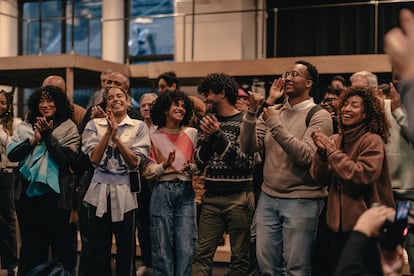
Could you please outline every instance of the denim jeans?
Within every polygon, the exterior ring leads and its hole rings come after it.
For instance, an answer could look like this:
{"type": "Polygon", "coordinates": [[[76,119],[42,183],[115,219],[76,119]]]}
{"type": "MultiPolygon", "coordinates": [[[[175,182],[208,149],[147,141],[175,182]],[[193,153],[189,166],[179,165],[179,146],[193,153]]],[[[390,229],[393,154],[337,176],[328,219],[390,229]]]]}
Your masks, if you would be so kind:
{"type": "Polygon", "coordinates": [[[200,221],[199,226],[199,238],[196,251],[196,255],[193,264],[192,276],[204,276],[211,275],[211,270],[214,254],[217,246],[223,235],[226,228],[230,237],[231,254],[230,272],[226,275],[248,275],[249,263],[250,226],[252,219],[254,207],[254,196],[253,192],[242,192],[226,195],[210,195],[208,191],[204,195],[200,221]]]}
{"type": "Polygon", "coordinates": [[[191,182],[183,182],[177,183],[165,181],[157,183],[154,188],[151,198],[150,208],[151,220],[152,263],[154,275],[171,276],[191,275],[191,266],[197,238],[196,213],[196,208],[194,198],[194,193],[191,182]]]}
{"type": "Polygon", "coordinates": [[[256,229],[257,233],[256,246],[256,251],[259,267],[262,275],[311,275],[311,253],[317,230],[318,218],[323,206],[323,199],[285,199],[272,197],[263,192],[261,193],[256,213],[256,229]]]}

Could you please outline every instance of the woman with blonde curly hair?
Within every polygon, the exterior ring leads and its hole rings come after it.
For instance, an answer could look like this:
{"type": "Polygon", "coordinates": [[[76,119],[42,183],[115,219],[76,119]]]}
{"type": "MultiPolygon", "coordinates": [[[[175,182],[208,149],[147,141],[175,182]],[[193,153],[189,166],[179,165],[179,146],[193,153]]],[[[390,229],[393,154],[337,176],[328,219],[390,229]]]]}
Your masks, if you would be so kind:
{"type": "MultiPolygon", "coordinates": [[[[384,111],[380,101],[373,93],[371,89],[350,87],[339,97],[338,115],[339,133],[329,137],[325,136],[321,131],[317,130],[313,133],[312,137],[317,148],[310,171],[312,177],[319,183],[325,183],[329,185],[326,222],[330,232],[330,242],[332,261],[332,269],[336,268],[338,259],[353,227],[361,214],[371,207],[372,203],[380,203],[390,207],[394,207],[389,169],[384,146],[389,135],[388,126],[384,111]]],[[[380,262],[373,255],[368,256],[373,264],[372,269],[381,269],[380,262]]],[[[374,244],[372,252],[376,252],[374,244]]]]}

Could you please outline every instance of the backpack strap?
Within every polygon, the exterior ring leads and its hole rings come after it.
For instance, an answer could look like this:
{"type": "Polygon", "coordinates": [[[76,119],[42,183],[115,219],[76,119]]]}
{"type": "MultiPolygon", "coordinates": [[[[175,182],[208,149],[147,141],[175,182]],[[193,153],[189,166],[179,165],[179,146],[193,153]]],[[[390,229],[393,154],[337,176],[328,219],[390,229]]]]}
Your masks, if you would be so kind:
{"type": "Polygon", "coordinates": [[[312,119],[313,115],[323,108],[321,105],[317,104],[318,105],[313,106],[309,111],[306,117],[306,127],[309,127],[310,120],[312,119]]]}

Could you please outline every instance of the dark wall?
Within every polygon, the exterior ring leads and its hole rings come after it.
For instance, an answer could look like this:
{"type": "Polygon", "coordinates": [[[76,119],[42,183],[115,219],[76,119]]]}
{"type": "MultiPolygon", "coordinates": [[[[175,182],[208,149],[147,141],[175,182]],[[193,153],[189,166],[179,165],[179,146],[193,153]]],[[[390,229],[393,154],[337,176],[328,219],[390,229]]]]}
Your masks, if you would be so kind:
{"type": "Polygon", "coordinates": [[[414,10],[414,1],[398,3],[380,3],[375,5],[368,2],[344,1],[277,1],[267,0],[268,9],[267,30],[267,57],[282,57],[305,56],[360,54],[383,54],[383,37],[386,32],[393,27],[399,26],[399,12],[401,8],[408,8],[414,10]]]}

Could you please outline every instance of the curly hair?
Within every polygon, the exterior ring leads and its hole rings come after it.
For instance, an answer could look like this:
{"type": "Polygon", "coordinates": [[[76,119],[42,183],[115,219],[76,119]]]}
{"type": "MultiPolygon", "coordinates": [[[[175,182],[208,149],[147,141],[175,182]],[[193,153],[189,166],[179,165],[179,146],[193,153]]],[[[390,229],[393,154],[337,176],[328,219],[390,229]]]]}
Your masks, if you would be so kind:
{"type": "Polygon", "coordinates": [[[157,80],[157,84],[158,83],[160,79],[164,79],[166,82],[168,86],[172,86],[173,84],[177,84],[176,85],[177,90],[179,87],[179,81],[177,77],[175,72],[171,71],[168,71],[158,76],[157,80]]]}
{"type": "Polygon", "coordinates": [[[186,111],[183,120],[180,122],[180,126],[188,125],[193,113],[193,103],[189,97],[184,93],[178,90],[166,93],[162,93],[155,101],[152,107],[150,112],[150,116],[153,122],[153,124],[163,128],[166,124],[166,115],[170,108],[173,102],[177,104],[179,100],[184,100],[184,107],[186,111]]]}
{"type": "Polygon", "coordinates": [[[198,87],[198,92],[202,95],[207,96],[210,90],[214,92],[214,94],[220,94],[224,90],[226,98],[231,105],[235,105],[237,103],[238,95],[238,88],[239,86],[236,80],[231,76],[224,73],[213,73],[206,76],[206,78],[202,80],[198,87]]]}
{"type": "Polygon", "coordinates": [[[28,107],[27,122],[33,125],[37,121],[36,117],[40,117],[42,116],[39,110],[39,104],[42,97],[46,97],[54,102],[56,106],[56,112],[53,119],[54,121],[54,127],[58,126],[61,123],[68,119],[73,119],[73,107],[65,94],[62,90],[57,87],[53,86],[47,86],[36,89],[29,98],[28,103],[28,107]]]}
{"type": "Polygon", "coordinates": [[[13,133],[13,119],[14,115],[13,106],[13,93],[11,92],[6,92],[5,90],[1,90],[0,93],[4,95],[6,99],[7,106],[7,110],[4,114],[0,114],[0,121],[2,125],[4,130],[10,135],[14,134],[13,133]]]}
{"type": "MultiPolygon", "coordinates": [[[[374,94],[371,88],[359,88],[349,87],[340,95],[339,100],[338,111],[340,111],[343,106],[344,106],[344,102],[352,96],[358,96],[362,98],[364,107],[365,118],[363,122],[366,130],[372,133],[378,134],[386,144],[390,135],[389,130],[389,123],[387,119],[383,108],[380,101],[374,94]]],[[[342,113],[338,112],[339,115],[338,124],[342,130],[344,127],[342,124],[342,113]]]]}

